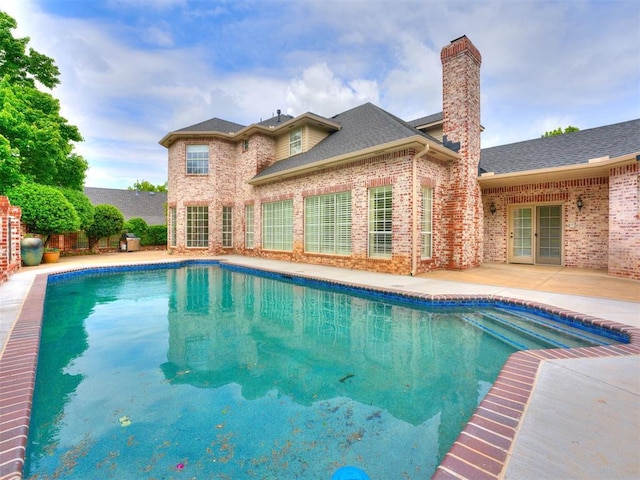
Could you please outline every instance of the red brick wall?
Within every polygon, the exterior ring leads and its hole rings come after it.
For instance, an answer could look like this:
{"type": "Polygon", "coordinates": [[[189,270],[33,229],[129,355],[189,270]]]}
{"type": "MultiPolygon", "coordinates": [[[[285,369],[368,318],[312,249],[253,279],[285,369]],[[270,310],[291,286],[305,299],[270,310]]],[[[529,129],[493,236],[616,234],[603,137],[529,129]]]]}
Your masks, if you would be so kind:
{"type": "Polygon", "coordinates": [[[608,268],[610,274],[640,280],[640,209],[639,188],[640,169],[637,161],[633,164],[611,169],[610,173],[609,186],[610,211],[609,216],[609,251],[608,268]]]}
{"type": "Polygon", "coordinates": [[[607,268],[609,248],[608,234],[609,190],[609,182],[606,177],[540,183],[536,184],[482,189],[484,207],[484,262],[506,263],[508,258],[507,252],[509,235],[508,214],[509,207],[519,205],[554,204],[563,205],[563,227],[564,231],[563,252],[563,264],[567,266],[591,268],[607,268]],[[583,199],[584,207],[579,211],[575,203],[579,196],[583,199]],[[492,201],[496,207],[496,212],[493,216],[488,209],[492,201]]]}
{"type": "Polygon", "coordinates": [[[9,276],[20,268],[21,262],[20,248],[21,230],[20,220],[21,216],[21,209],[17,206],[11,206],[8,198],[0,195],[0,283],[8,280],[9,276]]]}

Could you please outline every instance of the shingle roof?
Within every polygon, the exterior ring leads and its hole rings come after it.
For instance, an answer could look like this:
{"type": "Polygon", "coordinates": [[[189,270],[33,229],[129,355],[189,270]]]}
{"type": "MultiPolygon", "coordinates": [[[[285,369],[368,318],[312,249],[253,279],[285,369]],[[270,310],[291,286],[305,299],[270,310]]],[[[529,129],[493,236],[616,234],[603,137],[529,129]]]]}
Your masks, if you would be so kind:
{"type": "Polygon", "coordinates": [[[200,131],[205,132],[214,132],[229,133],[236,132],[244,128],[246,126],[217,118],[213,118],[178,130],[178,132],[196,132],[200,131]]]}
{"type": "Polygon", "coordinates": [[[483,149],[481,153],[480,167],[481,171],[492,172],[499,174],[564,166],[585,163],[591,159],[607,156],[613,158],[640,151],[640,119],[615,124],[571,133],[525,141],[483,149]]]}
{"type": "Polygon", "coordinates": [[[87,196],[93,205],[108,204],[116,206],[123,214],[125,221],[135,217],[143,218],[149,225],[162,225],[166,223],[165,212],[165,204],[167,201],[167,192],[151,192],[130,190],[116,189],[85,187],[84,192],[87,196]]]}
{"type": "Polygon", "coordinates": [[[427,125],[432,123],[439,122],[443,121],[443,112],[439,112],[434,114],[406,122],[413,127],[417,128],[418,126],[427,125]]]}
{"type": "Polygon", "coordinates": [[[370,103],[366,103],[331,118],[330,120],[341,125],[341,129],[331,134],[315,146],[306,152],[276,162],[254,177],[257,178],[310,164],[322,160],[354,152],[371,147],[418,135],[425,137],[434,142],[441,143],[436,139],[417,130],[401,119],[370,103]]]}

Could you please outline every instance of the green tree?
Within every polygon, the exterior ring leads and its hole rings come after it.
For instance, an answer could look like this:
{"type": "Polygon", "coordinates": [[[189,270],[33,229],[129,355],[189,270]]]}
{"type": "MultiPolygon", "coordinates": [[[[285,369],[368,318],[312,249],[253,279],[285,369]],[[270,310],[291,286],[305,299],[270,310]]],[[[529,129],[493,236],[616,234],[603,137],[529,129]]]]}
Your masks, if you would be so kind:
{"type": "Polygon", "coordinates": [[[59,102],[49,94],[27,86],[12,84],[9,77],[5,75],[0,82],[0,137],[8,140],[11,150],[17,153],[20,163],[20,171],[29,181],[49,185],[82,189],[88,164],[82,157],[73,153],[73,142],[83,141],[76,127],[68,124],[66,120],[59,115],[59,102]]]}
{"type": "Polygon", "coordinates": [[[23,183],[7,191],[7,195],[13,205],[19,205],[22,210],[22,220],[27,227],[29,233],[34,233],[43,236],[45,247],[51,235],[78,231],[80,224],[80,220],[75,209],[58,188],[32,183],[23,183]]]}
{"type": "Polygon", "coordinates": [[[93,205],[87,196],[81,191],[70,188],[65,188],[60,190],[65,197],[74,207],[78,215],[80,222],[79,229],[84,231],[94,222],[94,212],[95,210],[93,205]]]}
{"type": "Polygon", "coordinates": [[[9,76],[12,83],[35,87],[35,80],[50,89],[58,85],[60,72],[51,58],[27,47],[30,40],[28,37],[20,38],[14,38],[12,32],[17,26],[17,22],[5,12],[0,11],[0,77],[9,76]]]}
{"type": "Polygon", "coordinates": [[[576,132],[580,130],[578,127],[573,126],[569,126],[564,129],[564,130],[560,127],[557,128],[557,129],[545,132],[541,137],[542,138],[550,137],[552,136],[556,136],[568,133],[576,132]]]}
{"type": "Polygon", "coordinates": [[[0,195],[4,194],[11,188],[18,185],[24,181],[24,176],[21,172],[20,165],[20,160],[16,150],[11,148],[9,141],[7,139],[0,135],[0,195]]]}
{"type": "Polygon", "coordinates": [[[124,217],[120,210],[115,206],[106,204],[95,205],[94,221],[85,231],[88,238],[89,248],[92,252],[99,239],[120,233],[122,231],[124,223],[124,217]]]}
{"type": "Polygon", "coordinates": [[[167,181],[163,184],[155,185],[145,180],[139,181],[137,179],[133,186],[128,187],[128,190],[135,190],[153,192],[167,192],[167,181]]]}
{"type": "MultiPolygon", "coordinates": [[[[37,88],[39,84],[47,88],[54,88],[59,82],[59,71],[52,59],[27,47],[30,38],[14,38],[11,31],[17,27],[16,21],[6,13],[0,11],[0,145],[0,150],[5,150],[7,140],[11,159],[7,159],[7,154],[0,152],[0,168],[2,172],[7,170],[14,174],[17,166],[25,181],[82,190],[88,164],[81,156],[72,153],[74,142],[83,141],[78,129],[61,116],[59,102],[50,94],[37,88]]],[[[12,180],[1,184],[16,184],[12,180]]]]}
{"type": "Polygon", "coordinates": [[[135,217],[130,219],[125,223],[124,228],[127,232],[135,234],[138,237],[142,239],[146,237],[149,229],[148,225],[145,220],[139,217],[135,217]]]}

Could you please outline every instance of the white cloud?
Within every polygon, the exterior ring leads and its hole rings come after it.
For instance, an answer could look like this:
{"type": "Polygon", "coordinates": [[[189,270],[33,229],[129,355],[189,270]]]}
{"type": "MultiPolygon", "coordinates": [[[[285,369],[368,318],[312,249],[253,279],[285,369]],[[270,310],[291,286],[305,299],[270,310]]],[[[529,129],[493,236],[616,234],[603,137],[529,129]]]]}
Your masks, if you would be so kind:
{"type": "Polygon", "coordinates": [[[455,2],[371,1],[330,2],[310,0],[266,5],[237,2],[189,2],[185,0],[110,0],[103,5],[114,11],[113,16],[75,18],[44,13],[36,0],[2,0],[2,8],[19,21],[18,35],[31,37],[31,47],[55,59],[60,68],[62,84],[52,92],[61,102],[63,116],[78,127],[87,141],[78,149],[92,165],[89,187],[122,180],[124,170],[136,167],[143,157],[149,178],[151,172],[166,175],[166,151],[156,143],[165,133],[214,117],[247,124],[267,118],[278,110],[295,115],[309,111],[329,117],[368,100],[407,120],[442,110],[440,49],[452,39],[466,33],[482,52],[482,100],[483,146],[539,137],[546,130],[570,124],[584,128],[640,117],[637,86],[640,82],[640,41],[632,33],[640,20],[640,7],[630,0],[611,2],[571,1],[520,2],[498,1],[455,2]],[[200,38],[189,34],[197,20],[214,26],[200,38]],[[117,166],[117,173],[106,174],[109,162],[117,166]],[[215,42],[205,34],[217,33],[215,42]]]}
{"type": "Polygon", "coordinates": [[[356,79],[347,82],[337,77],[329,68],[326,63],[320,63],[307,68],[302,73],[302,77],[291,80],[288,87],[286,96],[288,111],[295,115],[310,111],[325,116],[332,116],[354,106],[367,102],[378,103],[379,99],[378,87],[376,81],[361,79],[356,79]]]}

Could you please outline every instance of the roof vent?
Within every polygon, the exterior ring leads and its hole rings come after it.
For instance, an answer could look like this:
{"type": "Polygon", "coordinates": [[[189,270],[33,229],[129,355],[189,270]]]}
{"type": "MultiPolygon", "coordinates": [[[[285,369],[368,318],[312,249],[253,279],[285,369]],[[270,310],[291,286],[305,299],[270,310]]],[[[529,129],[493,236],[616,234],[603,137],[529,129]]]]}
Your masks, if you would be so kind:
{"type": "Polygon", "coordinates": [[[278,118],[277,119],[277,123],[281,123],[281,110],[279,109],[277,109],[277,114],[278,118]]]}

